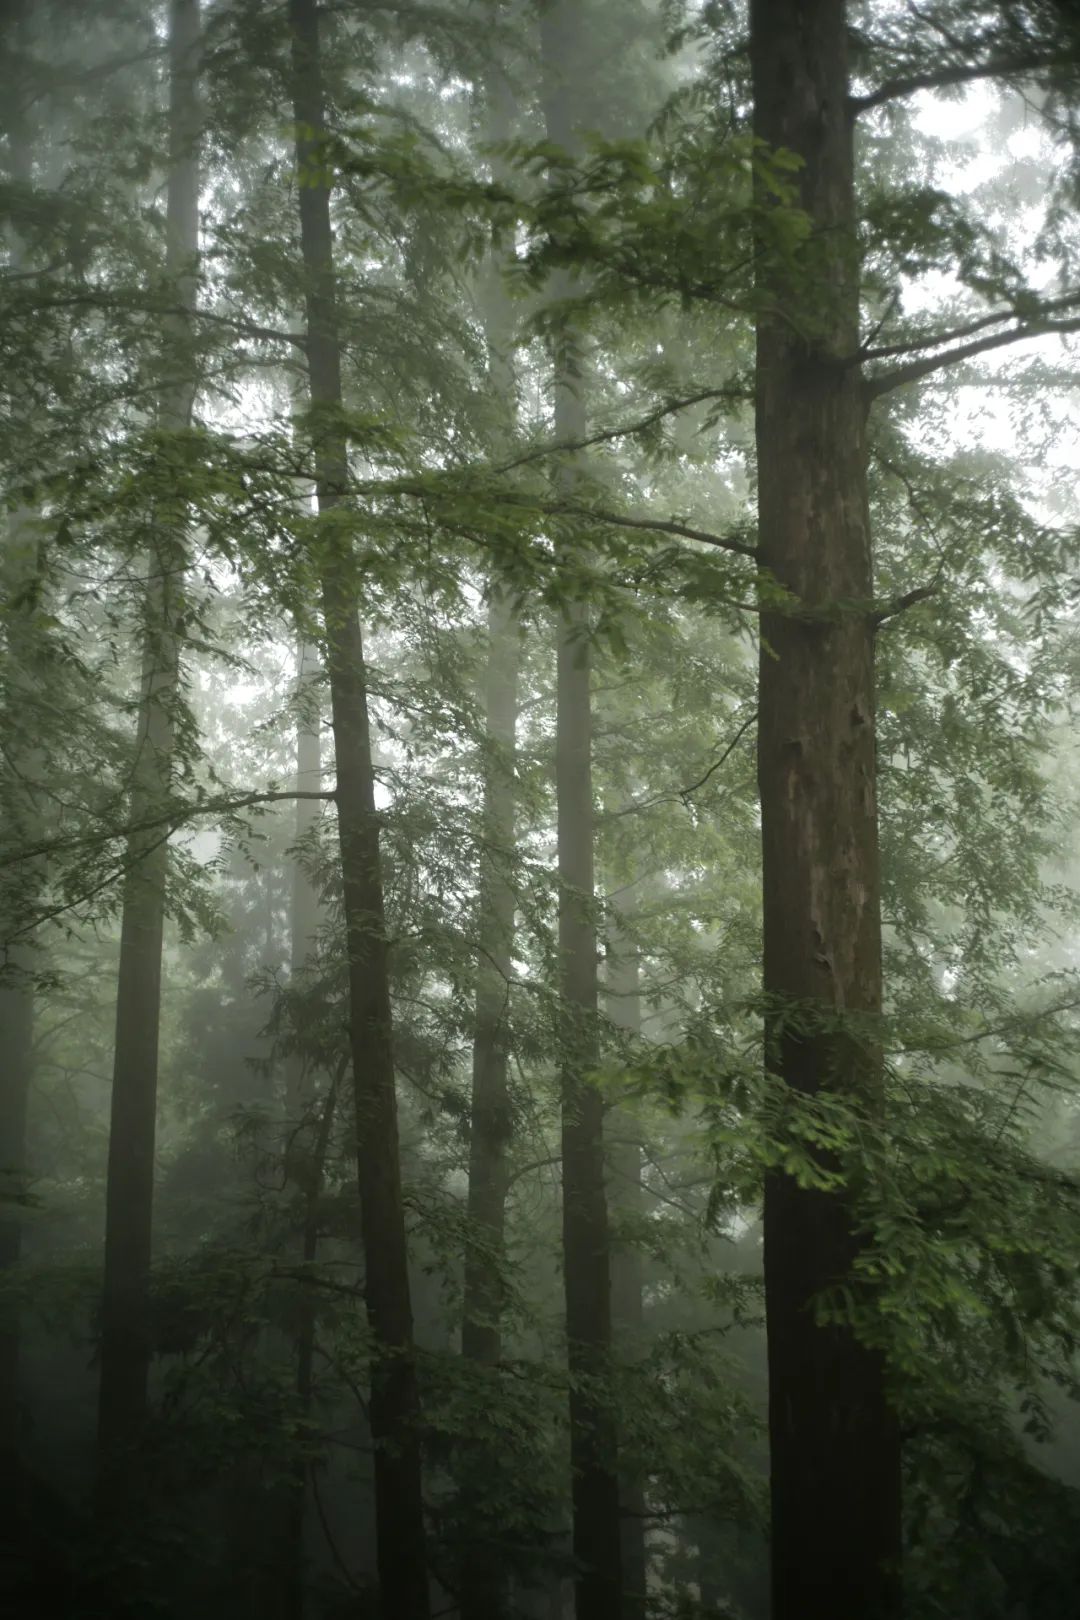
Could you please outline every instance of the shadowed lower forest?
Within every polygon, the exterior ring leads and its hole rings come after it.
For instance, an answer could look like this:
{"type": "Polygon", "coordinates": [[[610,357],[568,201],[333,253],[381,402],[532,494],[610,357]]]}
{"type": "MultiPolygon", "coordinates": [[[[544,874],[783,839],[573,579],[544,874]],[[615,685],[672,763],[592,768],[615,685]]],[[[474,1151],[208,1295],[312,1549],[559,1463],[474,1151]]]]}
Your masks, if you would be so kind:
{"type": "Polygon", "coordinates": [[[1080,1569],[1080,10],[1067,0],[75,0],[3,0],[0,15],[0,1587],[5,1614],[110,1620],[1073,1620],[1080,1569]]]}

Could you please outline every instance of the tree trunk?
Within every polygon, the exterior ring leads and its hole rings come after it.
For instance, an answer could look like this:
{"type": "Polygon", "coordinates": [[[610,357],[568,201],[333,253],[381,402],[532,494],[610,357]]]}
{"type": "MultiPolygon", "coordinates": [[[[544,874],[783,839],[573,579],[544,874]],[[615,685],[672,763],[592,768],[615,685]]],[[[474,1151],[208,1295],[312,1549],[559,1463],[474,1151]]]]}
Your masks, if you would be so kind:
{"type": "Polygon", "coordinates": [[[489,856],[481,887],[478,929],[480,947],[473,1052],[468,1201],[469,1240],[465,1258],[462,1339],[464,1357],[491,1368],[501,1355],[502,1262],[509,1169],[507,1157],[512,1125],[508,1081],[507,1009],[511,971],[515,897],[504,867],[514,848],[514,784],[513,775],[520,637],[516,616],[505,593],[493,585],[488,617],[489,650],[486,685],[486,728],[489,751],[485,779],[483,828],[489,856]]]}
{"type": "MultiPolygon", "coordinates": [[[[25,942],[5,938],[0,946],[0,1275],[18,1264],[22,1245],[21,1203],[27,1184],[27,1116],[33,1061],[34,1014],[33,951],[25,942]]],[[[39,830],[36,806],[27,797],[25,780],[36,775],[19,744],[19,690],[37,682],[31,613],[7,606],[36,600],[35,578],[40,573],[40,554],[31,514],[16,510],[8,520],[3,565],[5,609],[7,682],[3,700],[12,722],[8,728],[3,807],[6,830],[17,838],[29,831],[31,842],[39,830]]],[[[20,1387],[20,1325],[17,1307],[8,1305],[0,1322],[0,1508],[17,1508],[20,1495],[21,1410],[20,1387]]],[[[32,180],[31,146],[24,111],[16,99],[7,112],[10,177],[15,184],[28,185],[32,180]]],[[[25,47],[29,8],[25,1],[13,9],[7,24],[9,48],[18,53],[25,47]]],[[[19,232],[10,232],[10,267],[14,275],[24,268],[26,256],[19,232]]],[[[19,928],[19,917],[4,916],[5,934],[19,928]]],[[[13,1524],[12,1512],[3,1511],[3,1522],[13,1524]]]]}
{"type": "MultiPolygon", "coordinates": [[[[504,868],[514,849],[515,795],[513,772],[520,642],[518,621],[506,593],[493,584],[488,617],[489,647],[486,702],[488,755],[484,797],[484,833],[489,858],[481,888],[478,927],[480,943],[473,1052],[468,1197],[461,1354],[479,1367],[494,1368],[501,1357],[506,1203],[509,1184],[508,1152],[512,1133],[511,1105],[508,1087],[508,1039],[507,1018],[516,896],[504,868]]],[[[498,1506],[481,1482],[491,1474],[482,1456],[471,1455],[467,1467],[480,1478],[484,1502],[476,1511],[477,1538],[463,1564],[460,1594],[460,1620],[500,1620],[507,1607],[506,1579],[498,1547],[498,1506]]]]}
{"type": "MultiPolygon", "coordinates": [[[[488,611],[488,656],[485,693],[486,745],[483,816],[484,862],[478,909],[478,967],[472,1073],[468,1216],[471,1239],[465,1258],[462,1336],[462,1355],[488,1367],[497,1364],[501,1351],[501,1269],[508,1176],[507,1153],[511,1135],[506,1014],[512,962],[515,895],[505,869],[514,852],[515,826],[514,763],[520,657],[520,629],[510,596],[492,578],[488,611]]],[[[498,263],[491,263],[482,297],[492,399],[501,417],[512,424],[516,413],[515,382],[511,358],[512,312],[498,263]]],[[[508,140],[511,131],[507,87],[499,81],[489,92],[487,137],[493,142],[508,140]]],[[[496,178],[506,178],[496,160],[496,178]]]]}
{"type": "MultiPolygon", "coordinates": [[[[301,1050],[288,1056],[285,1075],[286,1138],[283,1158],[287,1173],[300,1183],[305,1213],[300,1257],[305,1268],[314,1265],[318,1250],[318,1210],[325,1172],[325,1161],[342,1072],[331,1081],[320,1113],[314,1107],[314,1077],[309,1057],[301,1050]]],[[[308,1468],[300,1458],[276,1493],[283,1534],[280,1586],[262,1597],[264,1609],[282,1614],[285,1620],[303,1620],[306,1606],[305,1528],[307,1513],[308,1468]]],[[[317,649],[300,636],[297,643],[296,791],[315,792],[321,787],[321,739],[317,649]]],[[[319,923],[319,896],[300,859],[293,862],[290,913],[291,978],[295,988],[309,964],[319,923]]],[[[299,1411],[306,1419],[312,1403],[317,1314],[314,1290],[302,1284],[299,1318],[292,1346],[299,1411]]],[[[295,831],[297,844],[305,843],[319,819],[319,802],[312,799],[296,800],[295,831]]]]}
{"type": "MultiPolygon", "coordinates": [[[[337,776],[337,805],[348,960],[349,1010],[367,1313],[374,1343],[369,1412],[373,1443],[377,1562],[384,1612],[398,1620],[426,1620],[429,1613],[416,1375],[398,1134],[385,918],[364,659],[349,537],[328,525],[322,534],[322,600],[337,776]]],[[[342,404],[341,362],[328,186],[322,180],[319,144],[325,124],[316,0],[290,0],[297,175],[303,261],[306,278],[307,348],[311,401],[325,413],[315,427],[316,479],[320,516],[329,514],[345,499],[348,477],[346,445],[333,414],[342,404]]]]}
{"type": "MultiPolygon", "coordinates": [[[[560,624],[557,652],[556,777],[559,898],[558,934],[563,1200],[562,1228],[570,1398],[573,1545],[577,1620],[619,1620],[621,1609],[620,1519],[614,1419],[607,1388],[611,1346],[610,1253],[605,1178],[602,1093],[591,1077],[598,1064],[598,984],[594,889],[594,813],[592,779],[592,717],[587,605],[578,602],[566,608],[560,624]]],[[[546,138],[567,152],[576,150],[574,68],[580,56],[579,12],[569,0],[545,0],[539,14],[546,138]]],[[[580,342],[565,319],[554,334],[555,438],[568,443],[584,439],[586,428],[580,342]]],[[[569,493],[578,475],[571,456],[558,473],[562,492],[569,493]]],[[[555,299],[566,299],[573,283],[557,275],[551,288],[555,299]]]]}
{"type": "MultiPolygon", "coordinates": [[[[799,155],[798,200],[814,225],[812,284],[794,285],[764,257],[759,281],[766,313],[758,322],[756,425],[761,563],[818,618],[769,612],[762,619],[758,769],[762,812],[767,1063],[777,1081],[801,1093],[840,1089],[874,1114],[882,1107],[883,1075],[873,1027],[881,1009],[881,931],[875,788],[873,624],[867,607],[872,589],[862,393],[857,363],[859,302],[844,0],[752,0],[751,25],[756,135],[771,149],[783,147],[799,155]]],[[[897,1613],[900,1509],[898,1431],[886,1399],[883,1362],[844,1326],[815,1326],[814,1297],[848,1276],[860,1248],[849,1195],[815,1192],[778,1172],[766,1179],[764,1228],[771,1458],[773,1620],[817,1620],[850,1615],[879,1620],[897,1613]]]]}
{"type": "MultiPolygon", "coordinates": [[[[619,1470],[623,1599],[621,1620],[645,1620],[647,1573],[644,1480],[624,1465],[619,1470]]],[[[612,1325],[615,1345],[621,1357],[639,1353],[643,1323],[642,1270],[641,1254],[635,1240],[615,1242],[611,1258],[612,1325]]],[[[608,1157],[612,1207],[625,1213],[633,1221],[641,1218],[643,1199],[641,1136],[639,1120],[629,1109],[615,1109],[610,1118],[608,1157]]],[[[640,958],[636,947],[623,930],[617,910],[612,924],[607,966],[608,1016],[613,1024],[633,1041],[641,1037],[640,958]]]]}
{"type": "MultiPolygon", "coordinates": [[[[299,636],[297,643],[296,787],[298,792],[318,792],[322,786],[321,727],[318,679],[319,662],[317,649],[299,636]]],[[[320,919],[319,896],[302,863],[296,860],[293,864],[290,916],[291,970],[294,976],[302,971],[312,953],[320,919]]],[[[300,798],[296,802],[295,834],[297,845],[305,844],[317,825],[321,811],[319,800],[300,798]]]]}
{"type": "MultiPolygon", "coordinates": [[[[145,1416],[149,1359],[147,1296],[150,1270],[162,947],[167,859],[166,836],[155,830],[129,836],[123,900],[107,1183],[98,1450],[105,1469],[124,1468],[145,1416]]],[[[173,712],[180,688],[176,626],[181,611],[185,557],[182,510],[156,513],[157,536],[150,554],[144,604],[143,669],[130,809],[132,822],[147,820],[168,796],[173,756],[173,712]]],[[[195,308],[198,235],[198,0],[171,0],[169,41],[170,83],[166,274],[181,311],[195,308]]],[[[169,343],[157,417],[162,432],[183,433],[190,425],[196,382],[183,352],[188,339],[186,318],[180,314],[166,325],[169,343]]]]}
{"type": "MultiPolygon", "coordinates": [[[[520,628],[510,595],[492,578],[488,611],[488,656],[485,686],[484,860],[478,905],[478,960],[470,1110],[470,1145],[462,1324],[462,1355],[480,1367],[495,1368],[501,1356],[506,1206],[509,1183],[508,1156],[513,1127],[508,1082],[509,1054],[507,1021],[516,897],[507,872],[515,842],[515,795],[514,766],[521,645],[520,628]]],[[[498,1542],[497,1506],[488,1488],[475,1512],[477,1538],[465,1556],[460,1589],[460,1620],[501,1620],[509,1598],[498,1542]]],[[[492,401],[502,423],[512,427],[516,413],[516,388],[511,353],[513,315],[498,261],[489,263],[482,301],[492,401]]],[[[512,130],[509,89],[501,78],[488,87],[487,138],[493,142],[507,141],[512,130]]],[[[482,1482],[492,1476],[482,1456],[472,1454],[466,1466],[482,1482]]],[[[509,178],[497,156],[492,164],[497,179],[509,178]]]]}

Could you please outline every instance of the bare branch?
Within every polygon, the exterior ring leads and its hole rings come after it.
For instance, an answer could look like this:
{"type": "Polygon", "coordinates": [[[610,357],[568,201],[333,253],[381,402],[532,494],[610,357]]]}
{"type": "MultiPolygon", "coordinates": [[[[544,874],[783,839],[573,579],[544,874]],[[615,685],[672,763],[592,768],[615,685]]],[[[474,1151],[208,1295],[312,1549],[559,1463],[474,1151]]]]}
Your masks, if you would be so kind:
{"type": "Polygon", "coordinates": [[[932,597],[939,588],[939,583],[935,581],[928,585],[915,588],[897,597],[871,615],[871,624],[875,628],[919,603],[932,597]]]}
{"type": "Polygon", "coordinates": [[[945,88],[994,77],[1006,79],[1028,77],[1049,68],[1079,65],[1076,48],[1023,58],[1008,55],[992,57],[980,62],[955,64],[923,73],[886,80],[874,91],[862,96],[850,97],[848,103],[849,113],[854,116],[890,101],[903,98],[921,90],[945,88]]]}
{"type": "Polygon", "coordinates": [[[692,540],[754,560],[759,556],[757,548],[731,537],[718,535],[689,526],[674,519],[636,518],[599,508],[562,502],[541,503],[540,510],[555,515],[577,516],[613,526],[669,534],[692,540]]]}
{"type": "Polygon", "coordinates": [[[1018,321],[1027,323],[1080,306],[1080,290],[1075,290],[1059,297],[1039,302],[1037,311],[1021,311],[1015,308],[993,312],[949,330],[901,342],[876,347],[864,346],[855,358],[859,361],[865,362],[917,353],[930,348],[939,349],[960,339],[968,338],[990,327],[1010,321],[1018,321]]]}
{"type": "Polygon", "coordinates": [[[679,797],[687,808],[693,794],[706,784],[716,771],[720,769],[734,751],[748,730],[758,721],[758,711],[756,707],[738,729],[731,741],[720,756],[698,781],[679,790],[679,797]]]}
{"type": "Polygon", "coordinates": [[[1033,337],[1056,334],[1063,335],[1080,331],[1080,317],[1067,321],[1057,322],[1035,321],[1025,323],[1007,332],[1000,332],[956,347],[945,352],[897,367],[865,380],[864,397],[868,406],[876,399],[895,389],[920,380],[934,372],[995,349],[1033,337]]]}

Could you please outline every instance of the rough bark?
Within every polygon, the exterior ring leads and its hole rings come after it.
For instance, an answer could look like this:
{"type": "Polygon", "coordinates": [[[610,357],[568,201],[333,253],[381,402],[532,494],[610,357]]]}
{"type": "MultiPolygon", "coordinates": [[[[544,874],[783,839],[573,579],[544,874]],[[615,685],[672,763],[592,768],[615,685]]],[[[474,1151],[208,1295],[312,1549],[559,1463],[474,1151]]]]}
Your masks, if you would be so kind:
{"type": "MultiPolygon", "coordinates": [[[[619,1472],[619,1493],[621,1518],[622,1620],[646,1620],[647,1563],[644,1479],[628,1468],[623,1460],[619,1472]]],[[[633,1222],[641,1216],[643,1204],[642,1149],[639,1120],[629,1109],[616,1108],[609,1117],[608,1156],[611,1206],[633,1222]]],[[[644,1319],[642,1286],[643,1272],[640,1250],[634,1240],[614,1242],[611,1259],[612,1328],[615,1346],[621,1357],[632,1356],[639,1350],[644,1319]]],[[[622,927],[623,919],[616,913],[611,930],[607,966],[608,1015],[613,1025],[632,1041],[641,1037],[640,958],[636,947],[622,927]]]]}
{"type": "MultiPolygon", "coordinates": [[[[129,837],[122,915],[106,1200],[105,1259],[98,1422],[100,1455],[108,1472],[133,1448],[145,1415],[150,1348],[147,1338],[147,1298],[151,1253],[162,946],[168,843],[158,830],[129,837]]],[[[180,684],[176,625],[181,611],[185,554],[182,512],[161,510],[155,516],[157,530],[150,548],[144,603],[143,668],[130,806],[132,822],[148,821],[168,796],[174,745],[173,714],[180,684]]],[[[197,58],[199,35],[199,0],[171,0],[169,41],[170,83],[166,274],[181,312],[194,309],[198,236],[198,139],[197,58]]],[[[196,383],[185,353],[188,325],[182,313],[166,324],[165,376],[158,403],[158,424],[165,433],[189,428],[196,383]]]]}
{"type": "MultiPolygon", "coordinates": [[[[337,777],[336,793],[348,962],[350,1044],[353,1066],[358,1184],[362,1218],[367,1314],[374,1344],[369,1410],[373,1443],[377,1565],[384,1611],[398,1620],[426,1620],[429,1613],[416,1378],[399,1148],[385,918],[364,657],[349,537],[328,525],[319,541],[322,560],[321,595],[337,777]]],[[[342,405],[341,352],[335,285],[329,190],[324,181],[318,146],[325,122],[316,0],[290,0],[297,176],[307,318],[307,353],[311,400],[319,415],[315,420],[316,485],[320,516],[328,515],[345,500],[348,478],[346,446],[333,414],[342,405]]]]}
{"type": "MultiPolygon", "coordinates": [[[[769,612],[762,617],[758,762],[762,816],[767,1063],[778,1082],[798,1092],[842,1089],[873,1113],[881,1107],[882,1071],[872,1027],[881,1007],[881,934],[875,784],[873,625],[869,614],[851,606],[872,596],[863,408],[857,365],[858,296],[851,124],[847,112],[846,25],[844,0],[752,0],[751,23],[756,135],[770,148],[784,147],[800,156],[799,201],[814,225],[811,279],[799,289],[765,258],[759,288],[766,308],[758,327],[756,428],[762,565],[818,617],[769,612]]],[[[813,1299],[849,1275],[860,1246],[849,1195],[810,1190],[780,1172],[767,1178],[764,1215],[772,1515],[773,1620],[820,1620],[846,1614],[880,1620],[897,1612],[900,1507],[898,1427],[887,1403],[882,1360],[844,1326],[815,1326],[813,1299]]]]}
{"type": "MultiPolygon", "coordinates": [[[[557,645],[556,780],[559,897],[558,932],[558,981],[561,1021],[560,1057],[563,1200],[562,1228],[570,1400],[570,1443],[572,1478],[572,1540],[577,1620],[619,1620],[621,1607],[620,1519],[614,1417],[606,1391],[611,1353],[611,1279],[601,1090],[590,1078],[598,1063],[598,985],[594,890],[594,812],[592,778],[592,713],[588,606],[574,602],[562,614],[557,645]]],[[[539,14],[546,138],[567,152],[577,149],[573,71],[580,58],[579,10],[567,0],[544,0],[539,14]]],[[[582,441],[587,429],[581,344],[570,323],[564,319],[553,332],[555,436],[562,442],[582,441]]],[[[568,498],[580,474],[572,459],[566,459],[558,474],[561,496],[568,498]]],[[[556,302],[565,300],[573,285],[566,276],[555,276],[551,290],[556,302]]]]}

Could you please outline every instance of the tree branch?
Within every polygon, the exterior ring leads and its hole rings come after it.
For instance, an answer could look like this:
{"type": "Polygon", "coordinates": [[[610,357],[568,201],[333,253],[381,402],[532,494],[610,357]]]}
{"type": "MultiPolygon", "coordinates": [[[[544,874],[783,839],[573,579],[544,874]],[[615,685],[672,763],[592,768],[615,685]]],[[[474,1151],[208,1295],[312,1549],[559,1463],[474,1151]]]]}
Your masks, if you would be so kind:
{"type": "Polygon", "coordinates": [[[560,453],[579,452],[603,443],[641,433],[665,418],[700,403],[723,399],[745,404],[752,396],[747,389],[734,388],[707,389],[685,398],[669,400],[636,421],[625,425],[599,431],[580,440],[552,442],[497,465],[491,471],[501,474],[560,453]]]}
{"type": "Polygon", "coordinates": [[[305,335],[265,326],[237,317],[204,309],[186,310],[148,298],[129,297],[121,299],[99,289],[89,288],[81,292],[33,300],[33,309],[40,310],[86,307],[130,314],[163,317],[183,315],[187,319],[221,326],[239,335],[259,339],[286,342],[305,351],[308,342],[305,335]]]}
{"type": "Polygon", "coordinates": [[[759,549],[736,539],[701,530],[672,519],[635,518],[600,508],[564,502],[540,503],[540,510],[553,515],[577,516],[613,526],[669,534],[703,543],[757,561],[759,549]]]}
{"type": "Polygon", "coordinates": [[[939,588],[939,582],[935,580],[928,585],[913,589],[897,597],[871,615],[871,625],[876,628],[888,620],[902,613],[920,602],[933,596],[939,588]]]}
{"type": "Polygon", "coordinates": [[[1048,68],[1080,65],[1076,48],[1022,58],[1006,56],[993,57],[981,62],[956,64],[928,72],[886,80],[875,90],[865,95],[849,97],[848,112],[854,116],[895,99],[900,99],[924,89],[946,88],[993,77],[1008,78],[1029,76],[1048,68]]]}
{"type": "Polygon", "coordinates": [[[693,794],[706,784],[716,771],[720,769],[733,752],[745,734],[758,720],[758,711],[756,707],[738,729],[733,738],[719,758],[714,762],[700,779],[692,784],[679,790],[679,797],[685,806],[689,807],[689,802],[693,794]]]}
{"type": "Polygon", "coordinates": [[[1002,332],[958,346],[942,354],[933,355],[867,379],[864,385],[864,396],[867,406],[886,393],[977,355],[1033,337],[1057,334],[1062,335],[1080,331],[1080,317],[1068,321],[1058,322],[1032,321],[1006,332],[1002,332]]]}
{"type": "Polygon", "coordinates": [[[179,806],[150,818],[75,837],[46,840],[0,858],[0,870],[57,852],[104,845],[140,832],[162,827],[178,828],[185,822],[206,814],[223,814],[264,803],[301,800],[334,800],[337,790],[279,791],[248,794],[234,799],[210,799],[179,806]]]}
{"type": "Polygon", "coordinates": [[[916,353],[931,348],[939,349],[943,346],[969,337],[990,327],[1009,321],[1031,322],[1080,306],[1080,290],[1075,290],[1057,298],[1041,301],[1037,310],[1021,311],[1015,308],[990,313],[947,331],[901,342],[876,347],[864,346],[855,358],[859,363],[916,353]]]}

